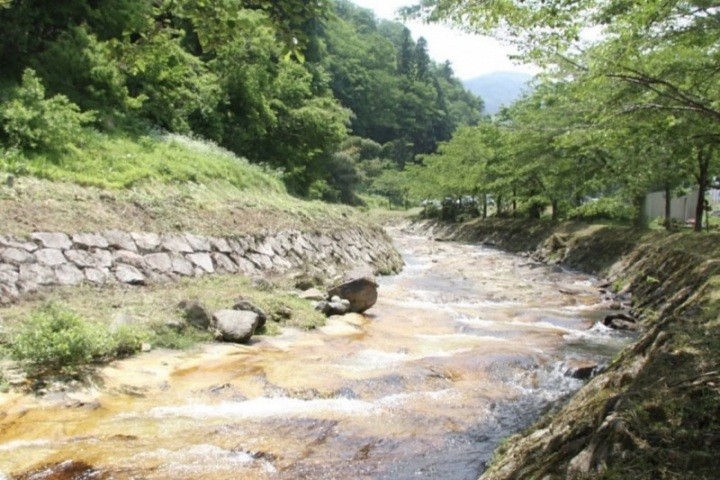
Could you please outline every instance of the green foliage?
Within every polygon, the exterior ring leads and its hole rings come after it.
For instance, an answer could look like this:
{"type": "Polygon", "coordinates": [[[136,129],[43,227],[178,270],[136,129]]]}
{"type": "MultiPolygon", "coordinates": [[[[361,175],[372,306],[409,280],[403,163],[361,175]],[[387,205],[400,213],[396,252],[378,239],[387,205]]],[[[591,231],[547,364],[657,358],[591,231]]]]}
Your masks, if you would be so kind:
{"type": "Polygon", "coordinates": [[[86,26],[70,28],[48,45],[46,50],[33,59],[32,66],[44,80],[49,90],[64,95],[83,110],[94,110],[109,114],[120,114],[139,107],[142,99],[130,97],[127,84],[127,78],[120,68],[111,42],[98,40],[94,33],[89,32],[86,26]]]}
{"type": "Polygon", "coordinates": [[[73,371],[92,362],[97,357],[105,354],[109,351],[111,343],[108,333],[101,327],[87,322],[74,313],[56,306],[50,306],[37,312],[13,334],[10,349],[10,357],[20,362],[27,371],[32,373],[73,371]]]}
{"type": "Polygon", "coordinates": [[[568,213],[568,217],[580,220],[592,221],[601,220],[608,220],[624,222],[630,222],[633,218],[634,212],[632,207],[622,200],[616,197],[604,197],[593,201],[589,201],[578,207],[571,209],[568,213]]]}
{"type": "Polygon", "coordinates": [[[111,356],[116,357],[123,357],[130,356],[141,351],[142,344],[149,341],[151,337],[150,332],[143,328],[130,325],[121,325],[111,334],[112,350],[111,356]]]}
{"type": "Polygon", "coordinates": [[[212,335],[208,332],[195,329],[189,329],[179,330],[169,327],[162,323],[150,324],[149,340],[152,345],[161,348],[165,348],[181,350],[188,349],[202,342],[206,342],[212,340],[212,335]]]}
{"type": "Polygon", "coordinates": [[[466,91],[459,80],[453,76],[452,70],[437,65],[430,60],[427,53],[427,42],[422,38],[415,42],[406,27],[398,23],[377,20],[372,13],[341,0],[335,7],[338,18],[328,23],[324,35],[327,53],[321,60],[331,77],[331,86],[336,97],[355,114],[351,126],[352,134],[383,144],[391,142],[408,148],[394,148],[391,157],[400,168],[414,161],[416,155],[432,152],[439,141],[447,140],[457,125],[477,123],[481,117],[482,101],[466,91]]]}
{"type": "Polygon", "coordinates": [[[79,108],[62,95],[56,95],[50,98],[45,98],[45,89],[34,71],[27,68],[24,73],[21,86],[12,91],[9,98],[0,105],[0,118],[2,122],[2,127],[7,144],[12,147],[30,150],[44,150],[50,152],[61,152],[76,140],[83,125],[91,122],[94,116],[91,112],[81,112],[79,108]]]}
{"type": "Polygon", "coordinates": [[[466,91],[447,65],[441,67],[430,60],[425,39],[414,40],[400,23],[380,21],[370,12],[345,1],[243,0],[148,2],[141,0],[68,1],[64,2],[14,2],[7,8],[0,8],[0,22],[7,30],[0,40],[0,90],[5,91],[1,114],[2,165],[11,172],[124,188],[145,180],[202,181],[226,169],[232,184],[247,182],[233,177],[237,170],[222,162],[212,168],[204,159],[192,167],[187,158],[169,156],[160,163],[154,152],[117,154],[123,135],[141,138],[154,129],[208,139],[240,156],[283,172],[283,179],[290,193],[354,204],[391,165],[399,169],[417,161],[418,155],[430,153],[459,125],[478,123],[483,102],[466,91]],[[366,139],[350,157],[336,156],[349,132],[366,139]],[[95,119],[94,128],[113,136],[110,143],[81,128],[95,119]]]}
{"type": "Polygon", "coordinates": [[[8,152],[0,157],[0,169],[17,174],[30,174],[54,180],[68,181],[85,185],[109,188],[126,188],[149,182],[172,183],[182,183],[186,182],[201,183],[224,182],[242,190],[261,191],[267,193],[280,193],[286,190],[277,174],[260,166],[250,164],[247,160],[240,158],[210,142],[191,139],[184,136],[167,134],[143,137],[136,139],[87,131],[81,135],[84,145],[82,149],[70,148],[64,155],[60,163],[54,162],[53,158],[41,153],[23,155],[18,152],[8,152]]]}
{"type": "Polygon", "coordinates": [[[141,44],[126,46],[123,56],[128,76],[128,88],[133,96],[143,100],[141,110],[144,115],[154,124],[174,132],[189,134],[192,130],[192,117],[206,118],[215,111],[220,100],[221,93],[217,78],[199,58],[186,51],[180,44],[179,39],[182,33],[171,29],[166,29],[149,38],[141,44]]]}

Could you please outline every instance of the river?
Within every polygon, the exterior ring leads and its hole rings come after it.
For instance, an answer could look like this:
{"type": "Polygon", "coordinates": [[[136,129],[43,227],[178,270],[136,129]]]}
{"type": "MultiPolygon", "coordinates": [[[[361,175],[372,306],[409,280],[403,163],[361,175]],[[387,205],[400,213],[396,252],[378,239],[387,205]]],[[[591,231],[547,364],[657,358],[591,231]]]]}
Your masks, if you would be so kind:
{"type": "Polygon", "coordinates": [[[100,372],[92,387],[42,398],[6,394],[0,400],[0,478],[237,479],[476,479],[501,439],[529,425],[551,404],[582,386],[582,382],[564,375],[568,367],[589,362],[603,364],[629,340],[596,323],[606,313],[593,277],[551,267],[485,247],[431,240],[398,232],[393,237],[407,264],[401,275],[380,278],[380,299],[365,315],[330,319],[326,326],[310,333],[289,329],[277,337],[258,337],[248,346],[209,344],[188,352],[155,351],[109,365],[100,372]]]}

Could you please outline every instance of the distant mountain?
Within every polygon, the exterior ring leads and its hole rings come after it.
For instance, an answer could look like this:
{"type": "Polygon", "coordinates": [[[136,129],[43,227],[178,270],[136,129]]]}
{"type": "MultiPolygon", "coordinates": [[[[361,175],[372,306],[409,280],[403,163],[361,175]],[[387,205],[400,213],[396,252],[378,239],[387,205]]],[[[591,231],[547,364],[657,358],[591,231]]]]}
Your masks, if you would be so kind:
{"type": "Polygon", "coordinates": [[[528,83],[533,77],[529,74],[513,72],[495,72],[484,75],[463,81],[464,86],[470,91],[484,99],[486,112],[490,114],[494,114],[498,112],[501,106],[508,106],[521,95],[528,83]]]}

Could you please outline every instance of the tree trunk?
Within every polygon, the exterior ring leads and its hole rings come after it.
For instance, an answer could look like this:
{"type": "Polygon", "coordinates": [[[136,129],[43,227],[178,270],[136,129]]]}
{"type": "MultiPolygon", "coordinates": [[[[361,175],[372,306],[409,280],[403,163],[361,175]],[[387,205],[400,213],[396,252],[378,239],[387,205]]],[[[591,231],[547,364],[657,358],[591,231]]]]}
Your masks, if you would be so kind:
{"type": "Polygon", "coordinates": [[[665,216],[664,225],[666,230],[671,230],[672,223],[671,214],[671,208],[672,196],[671,187],[668,181],[665,184],[665,216]]]}
{"type": "Polygon", "coordinates": [[[485,219],[487,218],[488,205],[487,204],[487,194],[483,193],[482,196],[482,218],[485,219]]]}
{"type": "Polygon", "coordinates": [[[698,169],[696,177],[698,189],[698,197],[696,205],[694,231],[697,232],[702,232],[702,226],[703,216],[705,212],[705,193],[707,190],[709,178],[708,180],[709,161],[712,156],[701,147],[698,150],[697,159],[697,165],[698,169]]]}
{"type": "Polygon", "coordinates": [[[633,202],[636,208],[636,217],[634,223],[636,227],[642,228],[646,226],[646,195],[642,194],[637,194],[634,198],[633,202]]]}
{"type": "Polygon", "coordinates": [[[558,200],[554,199],[553,199],[551,204],[552,208],[552,212],[551,217],[553,221],[557,220],[559,216],[559,209],[558,200]]]}
{"type": "Polygon", "coordinates": [[[516,192],[516,188],[517,187],[513,186],[512,197],[512,215],[513,219],[516,215],[517,207],[516,192]]]}

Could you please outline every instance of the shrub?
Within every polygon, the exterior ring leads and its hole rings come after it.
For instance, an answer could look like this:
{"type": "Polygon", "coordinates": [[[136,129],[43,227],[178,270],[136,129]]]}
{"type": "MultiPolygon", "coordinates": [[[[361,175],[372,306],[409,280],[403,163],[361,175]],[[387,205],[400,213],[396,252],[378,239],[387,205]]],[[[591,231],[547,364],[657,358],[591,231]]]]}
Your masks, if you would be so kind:
{"type": "Polygon", "coordinates": [[[21,362],[27,371],[32,373],[45,372],[75,371],[79,367],[91,363],[95,358],[106,354],[111,349],[112,343],[107,331],[98,325],[87,322],[73,312],[52,305],[37,312],[13,334],[10,349],[11,358],[21,362]]]}
{"type": "Polygon", "coordinates": [[[33,69],[26,69],[23,75],[21,86],[15,89],[9,100],[1,104],[0,115],[3,130],[11,146],[26,150],[61,151],[79,137],[82,126],[93,120],[94,114],[90,112],[81,112],[78,106],[69,101],[66,96],[56,95],[48,99],[45,98],[45,89],[33,69]]]}
{"type": "Polygon", "coordinates": [[[574,219],[591,221],[598,220],[631,221],[634,216],[633,208],[625,202],[616,197],[604,197],[599,199],[588,202],[571,210],[568,214],[569,217],[574,219]]]}
{"type": "Polygon", "coordinates": [[[142,349],[142,344],[150,339],[150,333],[146,330],[136,327],[128,325],[121,325],[117,330],[113,332],[111,337],[112,347],[112,355],[115,357],[124,357],[132,355],[138,352],[142,349]]]}

